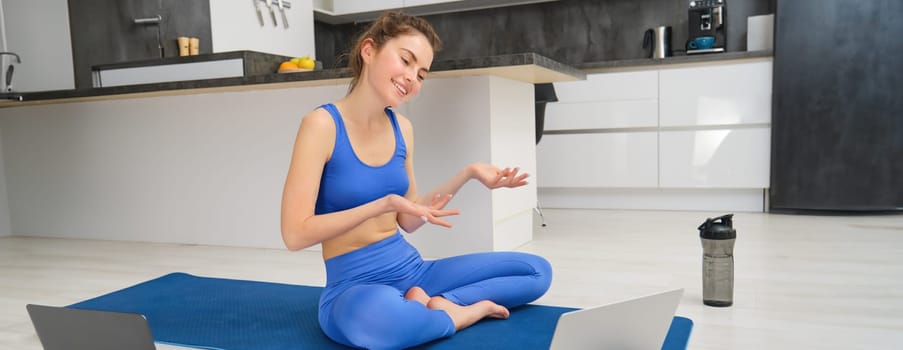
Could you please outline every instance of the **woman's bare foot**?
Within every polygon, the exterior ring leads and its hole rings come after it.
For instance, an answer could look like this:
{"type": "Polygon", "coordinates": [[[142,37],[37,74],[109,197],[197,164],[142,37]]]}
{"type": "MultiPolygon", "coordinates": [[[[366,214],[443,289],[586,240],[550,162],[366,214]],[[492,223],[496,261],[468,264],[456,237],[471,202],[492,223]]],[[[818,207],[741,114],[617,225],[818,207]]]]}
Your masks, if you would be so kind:
{"type": "Polygon", "coordinates": [[[508,309],[489,300],[484,300],[468,306],[460,306],[440,296],[436,296],[429,299],[427,307],[431,309],[437,309],[445,311],[452,319],[456,330],[460,330],[469,326],[486,317],[504,319],[508,318],[510,314],[508,309]]]}
{"type": "Polygon", "coordinates": [[[409,289],[404,296],[405,299],[410,300],[416,301],[426,306],[430,300],[430,296],[420,287],[414,286],[409,289]]]}

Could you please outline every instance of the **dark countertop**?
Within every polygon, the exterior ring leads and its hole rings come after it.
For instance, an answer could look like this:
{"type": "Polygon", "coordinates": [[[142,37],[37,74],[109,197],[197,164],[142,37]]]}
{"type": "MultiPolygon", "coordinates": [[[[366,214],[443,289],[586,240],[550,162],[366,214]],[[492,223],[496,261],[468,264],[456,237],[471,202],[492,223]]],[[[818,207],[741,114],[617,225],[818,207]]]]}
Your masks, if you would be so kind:
{"type": "Polygon", "coordinates": [[[274,73],[281,62],[292,59],[292,57],[272,54],[248,50],[195,55],[191,56],[157,58],[153,59],[97,65],[92,67],[92,72],[129,68],[147,67],[167,65],[172,65],[240,59],[242,60],[243,76],[269,75],[274,73]]]}
{"type": "MultiPolygon", "coordinates": [[[[443,77],[488,74],[535,83],[584,80],[587,73],[626,69],[648,69],[663,65],[703,63],[713,63],[730,60],[772,57],[772,51],[734,52],[685,56],[675,56],[662,59],[634,59],[585,63],[572,67],[535,53],[524,53],[437,61],[432,64],[430,76],[443,77]],[[510,68],[524,67],[515,70],[510,68]]],[[[349,68],[337,68],[285,74],[251,74],[241,77],[195,80],[82,89],[62,90],[0,94],[0,107],[10,107],[38,103],[55,103],[73,99],[80,100],[92,99],[127,98],[132,94],[151,94],[158,95],[269,88],[313,86],[347,82],[351,76],[349,68]],[[22,102],[16,102],[20,96],[22,102]]],[[[156,60],[152,62],[135,62],[98,66],[107,69],[163,64],[182,63],[236,57],[256,53],[248,51],[233,52],[156,60]]]]}
{"type": "Polygon", "coordinates": [[[575,66],[587,73],[624,69],[642,69],[655,68],[653,66],[663,66],[679,64],[710,63],[717,63],[723,61],[772,57],[774,52],[770,51],[750,51],[686,55],[673,56],[662,59],[654,59],[648,58],[619,60],[596,62],[588,62],[581,64],[575,66]]]}
{"type": "MultiPolygon", "coordinates": [[[[0,98],[7,100],[0,103],[0,107],[20,106],[31,101],[37,103],[43,102],[50,103],[73,99],[112,98],[118,95],[143,94],[154,93],[158,95],[169,94],[204,92],[211,90],[248,90],[257,88],[315,86],[342,82],[350,80],[351,72],[349,68],[328,69],[282,74],[275,73],[277,63],[267,71],[274,73],[264,74],[248,74],[242,77],[236,77],[103,87],[95,88],[0,94],[0,98]],[[25,102],[13,102],[19,98],[25,102]]],[[[440,77],[485,74],[494,74],[524,81],[546,82],[584,80],[586,75],[581,70],[571,67],[535,53],[516,54],[435,61],[431,67],[431,76],[440,77]],[[511,74],[510,68],[525,67],[523,74],[511,74]]],[[[95,66],[99,69],[109,69],[192,62],[229,58],[233,56],[246,55],[248,51],[241,51],[234,53],[227,53],[162,59],[158,60],[95,66]]]]}

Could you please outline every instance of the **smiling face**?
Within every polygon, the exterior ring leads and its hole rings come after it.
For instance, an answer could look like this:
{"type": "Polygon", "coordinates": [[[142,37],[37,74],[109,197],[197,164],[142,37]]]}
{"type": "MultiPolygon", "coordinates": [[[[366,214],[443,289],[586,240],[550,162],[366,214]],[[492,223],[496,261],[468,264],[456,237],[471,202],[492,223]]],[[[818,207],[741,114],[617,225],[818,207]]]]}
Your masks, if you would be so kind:
{"type": "Polygon", "coordinates": [[[413,31],[409,34],[401,34],[389,40],[380,48],[376,48],[371,40],[366,41],[362,47],[361,55],[365,64],[366,81],[377,95],[384,100],[387,106],[397,107],[407,101],[419,92],[423,81],[428,74],[433,58],[433,49],[426,37],[418,31],[413,31]]]}

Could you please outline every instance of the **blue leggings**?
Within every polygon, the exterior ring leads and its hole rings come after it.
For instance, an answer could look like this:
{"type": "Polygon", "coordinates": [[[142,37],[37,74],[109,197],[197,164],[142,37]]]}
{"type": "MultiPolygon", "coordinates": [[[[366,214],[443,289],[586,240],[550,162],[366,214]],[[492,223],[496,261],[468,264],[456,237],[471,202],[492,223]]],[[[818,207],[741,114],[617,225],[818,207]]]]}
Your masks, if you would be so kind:
{"type": "Polygon", "coordinates": [[[327,284],[321,296],[318,317],[322,330],[334,341],[350,346],[371,349],[399,349],[413,346],[454,334],[455,330],[452,320],[444,311],[429,309],[419,302],[404,299],[404,293],[413,286],[420,286],[431,296],[440,295],[459,305],[469,305],[482,300],[489,300],[509,308],[525,304],[535,300],[546,292],[551,282],[551,267],[545,259],[536,255],[514,252],[477,253],[424,262],[418,251],[397,233],[390,237],[362,248],[326,260],[327,284]]]}

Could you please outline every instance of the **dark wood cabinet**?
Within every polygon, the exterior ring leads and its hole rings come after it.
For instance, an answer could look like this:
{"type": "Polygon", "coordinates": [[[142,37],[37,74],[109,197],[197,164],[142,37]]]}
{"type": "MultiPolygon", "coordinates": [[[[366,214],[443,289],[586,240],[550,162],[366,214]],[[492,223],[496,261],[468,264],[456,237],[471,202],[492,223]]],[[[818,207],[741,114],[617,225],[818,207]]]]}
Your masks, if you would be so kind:
{"type": "Polygon", "coordinates": [[[776,7],[773,88],[773,120],[771,182],[769,199],[771,211],[837,211],[850,212],[903,210],[903,39],[903,0],[777,0],[776,7]]]}

